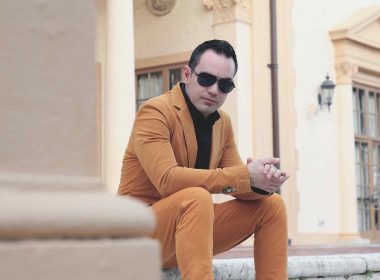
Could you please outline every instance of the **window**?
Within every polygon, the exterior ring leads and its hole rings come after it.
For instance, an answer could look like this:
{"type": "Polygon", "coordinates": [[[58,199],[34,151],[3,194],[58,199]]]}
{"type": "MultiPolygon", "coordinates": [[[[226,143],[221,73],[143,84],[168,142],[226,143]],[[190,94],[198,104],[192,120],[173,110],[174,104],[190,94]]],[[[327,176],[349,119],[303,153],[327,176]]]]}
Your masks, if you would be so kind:
{"type": "Polygon", "coordinates": [[[159,95],[167,91],[173,87],[177,82],[181,81],[181,74],[182,68],[185,63],[180,63],[182,64],[178,64],[141,70],[136,71],[136,108],[138,109],[142,104],[142,103],[151,98],[159,95]]]}
{"type": "Polygon", "coordinates": [[[379,205],[380,165],[380,111],[380,90],[358,85],[353,86],[353,107],[355,138],[356,172],[357,208],[358,222],[360,231],[380,231],[379,217],[380,213],[379,205]]]}

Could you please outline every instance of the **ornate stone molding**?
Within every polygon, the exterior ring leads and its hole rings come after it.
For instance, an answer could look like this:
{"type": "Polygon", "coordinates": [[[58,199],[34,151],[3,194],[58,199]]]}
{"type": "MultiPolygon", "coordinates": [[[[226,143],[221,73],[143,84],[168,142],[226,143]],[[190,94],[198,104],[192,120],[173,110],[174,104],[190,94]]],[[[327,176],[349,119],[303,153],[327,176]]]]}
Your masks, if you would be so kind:
{"type": "Polygon", "coordinates": [[[218,24],[223,23],[234,21],[240,21],[248,23],[252,23],[252,14],[251,10],[252,4],[252,0],[203,0],[203,3],[208,10],[213,10],[214,14],[214,24],[218,24]]]}
{"type": "Polygon", "coordinates": [[[347,62],[342,62],[335,65],[336,72],[337,84],[351,84],[352,82],[352,77],[354,73],[358,72],[358,66],[354,64],[347,62]]]}
{"type": "Polygon", "coordinates": [[[175,0],[147,0],[146,2],[148,10],[154,15],[158,16],[162,16],[167,14],[171,12],[175,5],[177,1],[175,0]]]}

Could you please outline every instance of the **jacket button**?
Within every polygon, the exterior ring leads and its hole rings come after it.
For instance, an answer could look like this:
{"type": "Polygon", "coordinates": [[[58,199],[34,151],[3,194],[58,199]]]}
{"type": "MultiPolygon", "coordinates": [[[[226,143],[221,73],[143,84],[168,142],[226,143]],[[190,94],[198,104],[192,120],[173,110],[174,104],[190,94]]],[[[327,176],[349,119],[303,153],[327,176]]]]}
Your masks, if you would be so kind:
{"type": "Polygon", "coordinates": [[[236,188],[235,187],[227,186],[229,187],[226,187],[223,189],[223,193],[226,194],[227,194],[231,193],[236,192],[236,188]]]}

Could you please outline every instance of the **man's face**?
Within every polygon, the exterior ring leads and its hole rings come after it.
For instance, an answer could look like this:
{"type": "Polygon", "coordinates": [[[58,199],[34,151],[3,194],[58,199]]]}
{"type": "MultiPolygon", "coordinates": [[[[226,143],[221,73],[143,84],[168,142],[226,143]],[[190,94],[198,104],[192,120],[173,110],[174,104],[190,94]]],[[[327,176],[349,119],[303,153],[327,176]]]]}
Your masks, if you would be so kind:
{"type": "Polygon", "coordinates": [[[196,73],[208,73],[220,78],[226,78],[233,79],[235,72],[235,65],[232,58],[228,58],[222,54],[218,54],[212,50],[206,50],[201,56],[199,61],[195,68],[191,70],[189,66],[185,66],[183,70],[184,82],[186,86],[186,90],[189,97],[194,106],[207,118],[212,113],[222,106],[228,94],[222,92],[219,88],[217,82],[212,85],[207,87],[201,86],[198,82],[196,73]]]}

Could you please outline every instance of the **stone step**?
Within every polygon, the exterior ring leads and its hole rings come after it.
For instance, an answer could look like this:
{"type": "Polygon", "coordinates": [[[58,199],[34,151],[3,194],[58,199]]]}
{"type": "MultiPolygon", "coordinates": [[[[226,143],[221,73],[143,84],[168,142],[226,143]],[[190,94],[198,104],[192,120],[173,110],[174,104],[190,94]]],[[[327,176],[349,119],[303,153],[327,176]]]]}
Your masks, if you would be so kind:
{"type": "MultiPolygon", "coordinates": [[[[288,268],[289,279],[298,280],[324,279],[329,280],[380,280],[380,253],[373,254],[354,254],[338,255],[289,257],[288,268]]],[[[254,262],[252,258],[235,258],[231,259],[214,259],[213,263],[215,279],[220,280],[236,280],[255,279],[255,275],[254,262]]],[[[163,280],[181,280],[179,269],[163,270],[162,277],[163,280]]]]}

